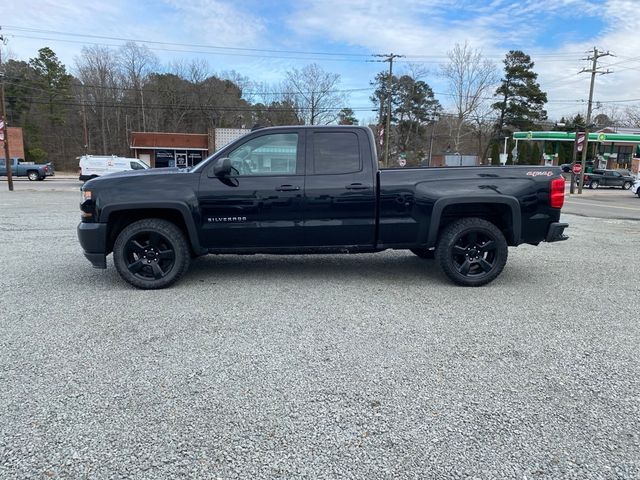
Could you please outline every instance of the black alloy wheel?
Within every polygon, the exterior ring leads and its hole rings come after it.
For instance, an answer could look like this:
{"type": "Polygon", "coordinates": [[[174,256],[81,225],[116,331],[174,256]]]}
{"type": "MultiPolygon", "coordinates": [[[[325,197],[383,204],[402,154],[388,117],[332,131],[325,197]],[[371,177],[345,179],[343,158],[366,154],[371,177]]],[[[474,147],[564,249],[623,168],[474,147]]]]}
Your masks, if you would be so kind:
{"type": "Polygon", "coordinates": [[[154,289],[167,287],[179,279],[187,271],[190,260],[190,250],[183,233],[177,226],[170,222],[160,219],[148,219],[135,222],[128,226],[119,234],[114,246],[114,261],[116,268],[123,279],[136,287],[146,289],[154,289]]]}
{"type": "Polygon", "coordinates": [[[124,250],[128,270],[137,277],[144,280],[149,280],[153,279],[158,280],[166,276],[174,266],[175,262],[175,251],[173,246],[167,238],[156,232],[141,232],[129,238],[125,245],[124,250]]]}
{"type": "Polygon", "coordinates": [[[597,189],[599,186],[599,182],[596,180],[592,180],[589,185],[589,188],[592,189],[597,189]]]}
{"type": "Polygon", "coordinates": [[[631,188],[632,184],[631,182],[627,181],[623,184],[622,188],[625,190],[629,190],[631,188]]]}
{"type": "Polygon", "coordinates": [[[436,261],[445,274],[457,284],[467,286],[479,286],[489,283],[501,273],[506,263],[508,252],[507,244],[503,234],[495,225],[483,219],[477,218],[465,218],[456,221],[446,227],[440,237],[436,251],[436,261]]]}

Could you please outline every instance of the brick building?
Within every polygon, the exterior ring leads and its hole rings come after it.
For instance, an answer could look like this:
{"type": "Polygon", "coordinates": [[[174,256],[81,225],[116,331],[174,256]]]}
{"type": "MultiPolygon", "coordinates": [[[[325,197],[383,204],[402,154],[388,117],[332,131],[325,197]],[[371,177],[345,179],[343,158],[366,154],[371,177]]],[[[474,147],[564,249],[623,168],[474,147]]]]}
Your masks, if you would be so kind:
{"type": "MultiPolygon", "coordinates": [[[[22,127],[8,127],[9,153],[11,158],[19,158],[24,159],[25,157],[24,145],[22,127]]],[[[0,140],[0,157],[4,158],[4,142],[0,140]]]]}
{"type": "Polygon", "coordinates": [[[226,144],[249,132],[247,129],[235,129],[217,128],[210,129],[208,133],[195,134],[191,133],[138,132],[132,132],[130,147],[135,157],[143,161],[153,168],[172,167],[192,167],[226,144]]]}

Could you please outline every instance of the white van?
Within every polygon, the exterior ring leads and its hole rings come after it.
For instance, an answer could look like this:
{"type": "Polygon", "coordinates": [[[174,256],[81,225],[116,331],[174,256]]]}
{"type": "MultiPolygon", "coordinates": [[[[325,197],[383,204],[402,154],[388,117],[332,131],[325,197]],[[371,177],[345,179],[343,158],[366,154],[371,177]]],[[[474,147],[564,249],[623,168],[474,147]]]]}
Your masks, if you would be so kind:
{"type": "Polygon", "coordinates": [[[100,156],[86,155],[79,158],[79,178],[82,182],[94,178],[111,173],[135,170],[147,169],[151,168],[139,159],[113,156],[100,156]]]}

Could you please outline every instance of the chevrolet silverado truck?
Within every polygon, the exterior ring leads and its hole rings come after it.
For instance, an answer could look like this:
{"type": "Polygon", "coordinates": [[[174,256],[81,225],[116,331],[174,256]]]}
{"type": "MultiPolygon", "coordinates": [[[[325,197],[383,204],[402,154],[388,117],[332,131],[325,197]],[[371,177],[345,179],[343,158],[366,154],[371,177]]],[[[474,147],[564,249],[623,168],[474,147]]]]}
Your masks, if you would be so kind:
{"type": "MultiPolygon", "coordinates": [[[[18,177],[22,177],[26,176],[30,181],[43,180],[48,176],[52,176],[56,174],[52,163],[40,164],[30,163],[18,158],[11,158],[11,164],[12,176],[18,177]]],[[[6,176],[7,174],[6,162],[4,158],[0,158],[0,176],[6,176]]]]}
{"type": "Polygon", "coordinates": [[[635,177],[631,175],[626,175],[619,171],[607,169],[597,169],[584,174],[584,186],[588,185],[590,189],[595,189],[601,187],[619,187],[626,190],[630,189],[635,181],[635,177]]]}
{"type": "Polygon", "coordinates": [[[483,286],[497,277],[506,265],[508,246],[565,240],[564,230],[568,225],[559,221],[566,187],[558,167],[466,167],[378,169],[375,141],[370,128],[354,126],[294,126],[258,129],[233,142],[191,169],[164,168],[118,173],[88,181],[81,189],[81,220],[77,233],[86,258],[97,268],[107,268],[106,257],[113,251],[114,266],[125,281],[141,289],[167,288],[186,273],[191,259],[204,254],[248,254],[351,253],[378,252],[388,249],[406,249],[423,258],[434,258],[437,265],[454,283],[465,286],[483,286]]]}

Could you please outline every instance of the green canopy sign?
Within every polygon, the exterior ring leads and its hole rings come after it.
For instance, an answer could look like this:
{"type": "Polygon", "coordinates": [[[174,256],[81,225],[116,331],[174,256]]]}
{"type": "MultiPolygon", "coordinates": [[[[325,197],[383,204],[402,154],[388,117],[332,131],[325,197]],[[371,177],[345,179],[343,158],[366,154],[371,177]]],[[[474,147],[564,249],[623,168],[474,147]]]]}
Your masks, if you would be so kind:
{"type": "MultiPolygon", "coordinates": [[[[535,141],[575,141],[576,133],[572,132],[546,131],[536,131],[534,132],[515,132],[513,135],[514,140],[535,141]]],[[[606,133],[589,133],[589,142],[598,142],[633,143],[640,144],[640,135],[628,134],[606,133]]]]}

